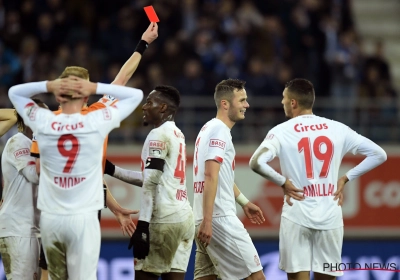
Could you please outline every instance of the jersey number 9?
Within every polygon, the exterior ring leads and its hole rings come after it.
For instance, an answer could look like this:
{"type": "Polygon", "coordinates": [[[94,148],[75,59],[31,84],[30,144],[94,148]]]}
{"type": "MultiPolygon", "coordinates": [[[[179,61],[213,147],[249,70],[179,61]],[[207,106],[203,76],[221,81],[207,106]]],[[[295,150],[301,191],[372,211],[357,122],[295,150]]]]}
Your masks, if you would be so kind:
{"type": "Polygon", "coordinates": [[[64,167],[63,172],[64,173],[71,173],[72,170],[75,162],[78,155],[80,146],[78,140],[74,135],[70,134],[66,134],[61,136],[58,141],[58,150],[62,156],[67,158],[67,161],[64,167]],[[70,141],[71,145],[70,149],[66,149],[65,145],[68,143],[70,141]]]}

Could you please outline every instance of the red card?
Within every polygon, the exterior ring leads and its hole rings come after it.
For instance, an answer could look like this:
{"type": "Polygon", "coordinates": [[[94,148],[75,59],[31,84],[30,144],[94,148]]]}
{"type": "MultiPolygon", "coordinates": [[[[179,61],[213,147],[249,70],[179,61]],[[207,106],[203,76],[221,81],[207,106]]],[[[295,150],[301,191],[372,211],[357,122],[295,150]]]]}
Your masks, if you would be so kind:
{"type": "Polygon", "coordinates": [[[159,19],[153,7],[153,6],[149,5],[151,6],[148,6],[144,7],[144,9],[151,23],[152,22],[159,22],[159,19]]]}

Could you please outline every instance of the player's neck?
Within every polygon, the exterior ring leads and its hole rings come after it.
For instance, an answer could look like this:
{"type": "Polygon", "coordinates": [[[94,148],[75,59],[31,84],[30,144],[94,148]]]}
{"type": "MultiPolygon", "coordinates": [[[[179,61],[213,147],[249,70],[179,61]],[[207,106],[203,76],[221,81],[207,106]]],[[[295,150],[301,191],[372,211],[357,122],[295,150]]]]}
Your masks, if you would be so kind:
{"type": "Polygon", "coordinates": [[[223,114],[222,112],[218,111],[216,117],[216,118],[220,120],[227,126],[231,129],[232,129],[232,128],[235,124],[235,122],[231,121],[228,115],[223,114]]]}
{"type": "Polygon", "coordinates": [[[73,101],[62,104],[61,110],[62,108],[62,113],[67,114],[71,114],[80,113],[82,109],[82,103],[80,102],[76,102],[73,101]]]}
{"type": "Polygon", "coordinates": [[[33,137],[33,133],[31,129],[27,127],[26,127],[24,131],[22,132],[27,138],[32,139],[33,137]]]}
{"type": "Polygon", "coordinates": [[[174,115],[172,114],[167,115],[169,116],[163,117],[162,118],[159,123],[155,124],[154,123],[154,128],[160,127],[162,125],[166,122],[169,121],[174,121],[174,115]]]}
{"type": "Polygon", "coordinates": [[[293,118],[304,115],[313,115],[312,109],[308,109],[306,110],[302,110],[297,112],[293,112],[293,118]]]}

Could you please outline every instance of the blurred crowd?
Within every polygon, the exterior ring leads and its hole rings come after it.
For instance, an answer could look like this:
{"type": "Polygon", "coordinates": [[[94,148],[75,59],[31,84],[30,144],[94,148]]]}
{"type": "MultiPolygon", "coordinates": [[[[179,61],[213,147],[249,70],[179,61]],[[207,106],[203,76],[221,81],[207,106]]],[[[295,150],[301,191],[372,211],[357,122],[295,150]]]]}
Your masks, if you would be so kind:
{"type": "MultiPolygon", "coordinates": [[[[245,79],[249,97],[280,97],[285,83],[296,76],[310,79],[314,84],[317,96],[335,97],[335,108],[350,108],[330,112],[334,118],[356,126],[360,118],[360,111],[352,108],[362,99],[383,100],[381,107],[368,109],[371,118],[364,121],[379,126],[381,122],[397,124],[396,94],[392,86],[389,66],[383,55],[384,44],[376,41],[376,52],[369,56],[364,54],[362,40],[355,31],[349,0],[159,0],[155,1],[139,0],[117,0],[109,1],[87,0],[0,0],[0,107],[10,107],[6,94],[9,87],[17,83],[52,79],[57,78],[66,66],[75,65],[89,69],[91,81],[111,83],[124,62],[129,58],[149,23],[142,7],[153,5],[159,17],[159,37],[146,51],[139,67],[128,85],[140,88],[147,94],[157,84],[171,84],[178,88],[184,97],[211,97],[217,82],[228,77],[245,79]]],[[[113,141],[142,141],[129,129],[121,129],[113,141]]],[[[133,117],[124,125],[139,127],[138,119],[133,117]]],[[[52,109],[57,106],[52,98],[46,96],[46,101],[52,109]]],[[[282,115],[281,110],[272,110],[272,114],[282,115]]],[[[275,123],[282,119],[272,118],[275,123]]],[[[197,135],[186,135],[191,139],[197,135]]]]}

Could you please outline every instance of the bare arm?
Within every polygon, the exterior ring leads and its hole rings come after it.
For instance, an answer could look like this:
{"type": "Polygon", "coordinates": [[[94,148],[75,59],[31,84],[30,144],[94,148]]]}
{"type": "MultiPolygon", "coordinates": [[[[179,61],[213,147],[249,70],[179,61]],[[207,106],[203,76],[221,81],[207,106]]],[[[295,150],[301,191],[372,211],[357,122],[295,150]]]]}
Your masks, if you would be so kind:
{"type": "Polygon", "coordinates": [[[0,137],[2,136],[10,130],[13,125],[17,122],[17,117],[14,109],[0,109],[0,137]]]}
{"type": "Polygon", "coordinates": [[[157,23],[151,23],[147,29],[142,36],[142,41],[138,45],[135,51],[129,59],[125,63],[122,67],[112,83],[118,85],[126,85],[126,84],[132,76],[136,70],[139,64],[142,57],[143,52],[151,42],[152,43],[158,36],[158,27],[157,23]],[[144,43],[146,46],[143,46],[144,43]],[[142,51],[143,47],[144,50],[142,51]]]}
{"type": "Polygon", "coordinates": [[[105,181],[103,179],[103,183],[107,190],[106,195],[106,205],[115,216],[119,223],[121,227],[122,231],[124,235],[127,234],[128,236],[132,236],[136,228],[132,220],[130,215],[132,214],[136,214],[140,211],[134,210],[129,210],[122,207],[119,204],[115,199],[112,194],[105,181]]]}
{"type": "Polygon", "coordinates": [[[35,162],[36,170],[37,175],[40,176],[40,158],[36,158],[35,162]]]}

